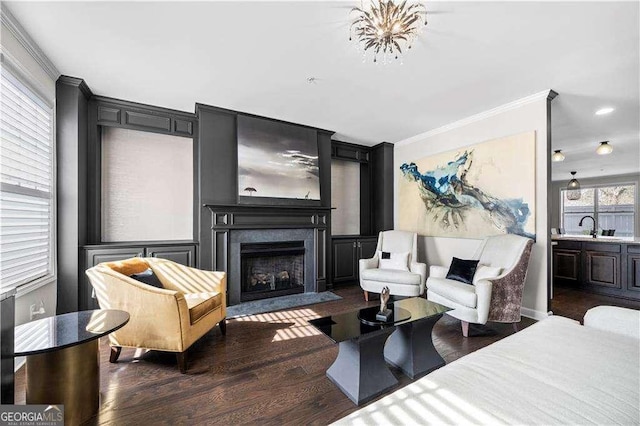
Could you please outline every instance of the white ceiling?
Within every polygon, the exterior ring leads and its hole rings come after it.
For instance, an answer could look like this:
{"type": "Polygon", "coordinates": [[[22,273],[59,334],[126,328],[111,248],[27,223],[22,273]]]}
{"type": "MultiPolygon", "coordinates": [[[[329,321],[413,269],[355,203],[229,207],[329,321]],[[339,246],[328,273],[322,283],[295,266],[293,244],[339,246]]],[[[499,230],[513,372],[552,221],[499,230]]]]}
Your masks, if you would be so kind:
{"type": "Polygon", "coordinates": [[[427,2],[429,25],[402,65],[382,66],[364,62],[348,40],[349,8],[359,1],[341,2],[5,2],[22,25],[63,74],[84,78],[96,94],[193,112],[195,101],[337,131],[336,139],[372,145],[384,141],[395,142],[550,88],[561,94],[553,102],[553,148],[563,149],[568,159],[553,166],[553,180],[568,178],[570,169],[584,177],[640,171],[640,19],[638,2],[427,2]],[[615,153],[604,157],[594,154],[600,140],[609,140],[615,153]],[[608,116],[595,117],[594,111],[609,104],[617,110],[608,116]],[[318,80],[311,85],[306,81],[311,75],[318,80]]]}

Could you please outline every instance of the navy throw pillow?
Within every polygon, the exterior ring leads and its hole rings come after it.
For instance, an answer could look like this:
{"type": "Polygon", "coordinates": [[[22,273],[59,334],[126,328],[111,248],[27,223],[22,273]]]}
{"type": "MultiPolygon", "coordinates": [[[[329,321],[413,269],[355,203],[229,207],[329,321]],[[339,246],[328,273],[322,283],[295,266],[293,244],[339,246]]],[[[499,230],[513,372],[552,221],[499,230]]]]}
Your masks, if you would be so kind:
{"type": "Polygon", "coordinates": [[[466,260],[453,257],[451,265],[447,274],[446,278],[458,281],[467,284],[472,284],[473,278],[475,274],[479,261],[480,260],[466,260]]]}
{"type": "Polygon", "coordinates": [[[152,269],[150,268],[145,271],[138,274],[134,274],[130,276],[132,278],[138,281],[157,288],[164,288],[161,282],[158,277],[154,274],[152,269]]]}

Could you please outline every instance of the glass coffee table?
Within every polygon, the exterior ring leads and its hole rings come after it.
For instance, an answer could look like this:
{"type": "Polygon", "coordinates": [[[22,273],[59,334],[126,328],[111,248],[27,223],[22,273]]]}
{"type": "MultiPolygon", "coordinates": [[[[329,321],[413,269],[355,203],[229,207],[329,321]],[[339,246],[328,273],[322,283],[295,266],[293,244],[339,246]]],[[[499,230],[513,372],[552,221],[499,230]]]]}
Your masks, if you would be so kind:
{"type": "Polygon", "coordinates": [[[326,373],[328,378],[357,405],[363,404],[395,386],[398,382],[389,369],[387,363],[394,365],[411,378],[419,377],[444,365],[444,361],[433,345],[431,334],[434,325],[450,308],[418,297],[396,301],[387,307],[395,312],[389,322],[375,321],[375,315],[379,310],[379,306],[370,307],[335,315],[310,320],[309,323],[340,345],[338,356],[326,373]]]}

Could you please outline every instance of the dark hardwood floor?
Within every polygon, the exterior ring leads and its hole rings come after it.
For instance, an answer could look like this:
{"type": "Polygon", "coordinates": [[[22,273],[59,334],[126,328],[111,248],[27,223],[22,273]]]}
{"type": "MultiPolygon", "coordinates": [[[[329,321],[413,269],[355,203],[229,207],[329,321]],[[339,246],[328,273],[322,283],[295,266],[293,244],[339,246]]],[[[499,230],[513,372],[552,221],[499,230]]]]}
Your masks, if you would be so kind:
{"type": "MultiPolygon", "coordinates": [[[[306,323],[308,319],[375,305],[376,301],[365,303],[358,285],[335,290],[342,300],[230,320],[227,326],[227,334],[224,338],[217,327],[193,345],[189,352],[189,374],[180,374],[173,354],[124,349],[117,364],[109,364],[109,348],[106,340],[101,340],[101,411],[89,424],[139,425],[144,424],[262,424],[328,424],[358,409],[352,402],[328,380],[324,373],[337,356],[337,346],[306,323]]],[[[462,338],[459,321],[445,315],[434,328],[433,335],[437,349],[448,363],[513,333],[510,324],[492,324],[487,328],[474,330],[479,337],[462,338]]],[[[573,306],[569,296],[563,298],[557,293],[558,300],[553,312],[577,315],[590,301],[573,306]]],[[[24,368],[20,368],[16,378],[16,403],[23,404],[25,397],[24,368]]],[[[397,370],[393,370],[401,388],[412,381],[397,370]]],[[[534,321],[523,317],[522,328],[531,325],[534,321]]]]}
{"type": "Polygon", "coordinates": [[[640,301],[635,301],[626,299],[610,297],[569,288],[556,286],[554,289],[551,309],[554,315],[562,316],[583,322],[582,320],[586,311],[593,307],[603,305],[609,305],[623,307],[640,310],[640,301]]]}

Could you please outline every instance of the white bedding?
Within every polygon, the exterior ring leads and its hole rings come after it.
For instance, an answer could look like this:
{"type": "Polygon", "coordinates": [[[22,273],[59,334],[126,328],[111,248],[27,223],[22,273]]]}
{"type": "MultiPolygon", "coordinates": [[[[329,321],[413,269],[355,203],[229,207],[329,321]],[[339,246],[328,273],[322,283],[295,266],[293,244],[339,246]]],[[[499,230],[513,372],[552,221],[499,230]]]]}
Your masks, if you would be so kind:
{"type": "Polygon", "coordinates": [[[640,340],[583,326],[564,317],[550,317],[501,341],[468,355],[361,409],[335,423],[340,425],[487,424],[545,425],[556,424],[582,425],[587,424],[607,425],[611,424],[640,425],[640,340]]]}

